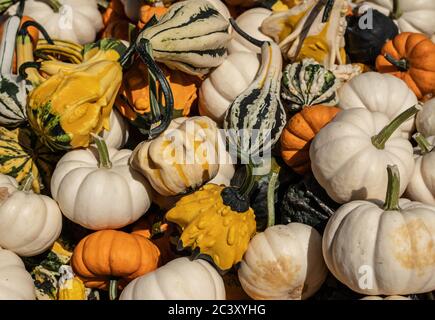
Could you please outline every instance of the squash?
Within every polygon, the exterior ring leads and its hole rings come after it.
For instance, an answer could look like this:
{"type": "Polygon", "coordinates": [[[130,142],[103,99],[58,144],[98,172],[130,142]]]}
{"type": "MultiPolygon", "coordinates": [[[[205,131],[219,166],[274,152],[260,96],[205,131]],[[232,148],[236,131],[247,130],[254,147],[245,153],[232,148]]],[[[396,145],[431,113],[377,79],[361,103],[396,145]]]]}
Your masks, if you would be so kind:
{"type": "Polygon", "coordinates": [[[431,97],[435,95],[435,63],[435,44],[427,37],[421,34],[404,32],[400,34],[393,39],[387,42],[382,49],[381,53],[376,60],[376,67],[379,72],[384,73],[389,73],[403,80],[416,95],[420,99],[426,96],[431,97]]]}
{"type": "Polygon", "coordinates": [[[412,300],[411,298],[402,296],[389,296],[385,297],[375,296],[366,296],[366,297],[359,299],[362,300],[412,300]]]}
{"type": "Polygon", "coordinates": [[[0,248],[0,300],[35,300],[35,291],[32,278],[26,270],[22,260],[15,254],[11,251],[0,248]]]}
{"type": "Polygon", "coordinates": [[[160,195],[169,196],[185,193],[190,190],[193,190],[216,176],[219,168],[219,145],[220,134],[216,125],[210,118],[197,116],[188,118],[185,117],[173,119],[168,129],[162,135],[151,141],[144,141],[135,148],[131,157],[131,165],[146,177],[152,186],[160,195]]]}
{"type": "Polygon", "coordinates": [[[150,196],[151,192],[147,181],[127,164],[131,155],[131,151],[126,149],[118,150],[107,147],[101,137],[94,136],[96,147],[74,150],[65,154],[58,162],[51,181],[51,190],[53,198],[57,201],[62,212],[68,219],[89,229],[94,230],[121,228],[137,220],[149,209],[151,202],[150,196]]]}
{"type": "Polygon", "coordinates": [[[425,136],[435,136],[435,98],[426,102],[423,106],[422,110],[417,114],[416,121],[416,127],[418,131],[419,132],[425,136]]]}
{"type": "Polygon", "coordinates": [[[319,105],[334,106],[338,103],[337,90],[341,84],[339,80],[335,77],[334,73],[330,71],[313,59],[309,58],[286,66],[283,73],[281,95],[284,101],[288,102],[288,106],[291,111],[298,111],[307,106],[319,105]]]}
{"type": "Polygon", "coordinates": [[[309,155],[310,142],[321,129],[331,121],[340,110],[339,108],[320,105],[315,106],[306,107],[292,117],[288,122],[282,133],[280,140],[281,144],[281,155],[286,164],[292,168],[296,172],[300,174],[304,174],[310,171],[311,165],[309,155]]]}
{"type": "Polygon", "coordinates": [[[231,18],[231,14],[226,4],[220,0],[207,0],[211,5],[215,7],[215,8],[222,16],[228,20],[231,18]]]}
{"type": "Polygon", "coordinates": [[[407,138],[402,137],[397,129],[400,125],[418,112],[419,106],[413,106],[402,113],[391,122],[383,113],[369,111],[363,108],[357,108],[342,111],[314,137],[310,147],[310,155],[312,171],[316,179],[332,199],[338,203],[345,203],[353,200],[380,199],[387,188],[387,175],[384,167],[390,164],[394,164],[398,166],[401,173],[400,194],[403,194],[410,179],[414,168],[413,149],[407,138]]]}
{"type": "Polygon", "coordinates": [[[284,55],[291,61],[299,61],[305,58],[312,58],[323,65],[327,68],[331,68],[335,64],[346,64],[346,57],[344,47],[344,36],[346,28],[346,14],[348,10],[348,6],[347,1],[343,0],[333,1],[326,1],[308,0],[286,11],[273,13],[270,17],[264,20],[261,27],[261,31],[272,38],[278,43],[284,55]]]}
{"type": "Polygon", "coordinates": [[[240,207],[239,198],[236,194],[237,190],[231,187],[225,187],[212,184],[206,184],[194,193],[183,197],[176,203],[175,207],[168,211],[166,215],[168,221],[176,223],[181,227],[183,231],[179,239],[178,248],[181,249],[188,247],[192,248],[194,257],[201,256],[214,263],[219,270],[224,271],[228,270],[235,264],[240,262],[256,229],[255,216],[252,209],[248,206],[240,207]]]}
{"type": "MultiPolygon", "coordinates": [[[[261,41],[272,41],[272,39],[260,31],[260,28],[263,21],[272,14],[272,11],[265,8],[254,8],[246,11],[237,17],[236,22],[239,27],[246,33],[252,37],[261,41]]],[[[242,36],[236,32],[232,32],[232,38],[228,46],[228,52],[231,54],[238,52],[250,52],[260,54],[262,49],[254,45],[248,41],[242,36]]]]}
{"type": "Polygon", "coordinates": [[[60,234],[62,227],[62,215],[56,202],[47,196],[35,194],[30,192],[32,176],[31,175],[25,180],[23,185],[19,187],[14,178],[0,174],[0,246],[4,248],[12,251],[21,256],[34,256],[39,254],[50,248],[60,234]]]}
{"type": "Polygon", "coordinates": [[[213,267],[205,261],[199,260],[190,261],[188,258],[184,257],[173,260],[156,270],[138,278],[129,283],[123,291],[119,300],[225,300],[225,289],[223,281],[221,277],[213,267]]]}
{"type": "MultiPolygon", "coordinates": [[[[355,108],[365,108],[372,112],[380,112],[386,115],[391,121],[402,112],[408,108],[418,103],[418,101],[414,93],[408,88],[404,82],[388,74],[381,74],[374,72],[367,72],[354,78],[342,86],[338,91],[339,101],[338,106],[345,110],[355,108]]],[[[404,137],[408,138],[412,135],[414,128],[414,116],[403,123],[399,129],[404,137]]]]}
{"type": "Polygon", "coordinates": [[[220,125],[222,124],[226,112],[231,104],[249,85],[254,79],[260,67],[260,63],[256,54],[251,52],[235,52],[228,55],[222,64],[211,72],[207,78],[203,81],[199,90],[199,111],[200,115],[209,117],[220,125]]]}
{"type": "Polygon", "coordinates": [[[376,201],[352,201],[339,208],[329,221],[325,230],[323,238],[323,255],[328,268],[335,277],[356,292],[367,295],[402,295],[422,293],[431,291],[435,288],[434,265],[435,248],[433,230],[435,230],[435,207],[404,199],[399,199],[401,182],[397,166],[388,166],[388,186],[384,205],[376,201]]]}
{"type": "Polygon", "coordinates": [[[129,234],[125,232],[112,230],[102,230],[91,234],[81,240],[74,250],[71,260],[71,265],[75,273],[84,283],[88,287],[108,290],[110,286],[110,295],[111,299],[117,298],[116,291],[118,287],[122,288],[132,280],[156,269],[158,264],[160,253],[157,247],[149,240],[141,235],[133,233],[129,234]]]}
{"type": "Polygon", "coordinates": [[[18,183],[22,183],[29,174],[33,175],[32,189],[37,193],[43,192],[48,193],[50,186],[51,175],[56,164],[60,157],[60,154],[53,153],[46,147],[40,143],[36,135],[29,128],[18,128],[10,131],[0,126],[0,173],[13,177],[17,180],[18,183]]]}
{"type": "Polygon", "coordinates": [[[345,49],[351,61],[374,66],[377,57],[380,53],[385,43],[389,40],[394,38],[399,32],[397,27],[393,21],[388,17],[376,10],[374,10],[370,13],[360,12],[354,15],[347,17],[347,27],[345,35],[345,40],[346,44],[345,49]],[[359,23],[365,14],[371,14],[372,27],[368,29],[365,24],[359,23]]]}
{"type": "Polygon", "coordinates": [[[112,110],[109,120],[110,122],[110,130],[104,130],[99,134],[104,140],[108,146],[113,148],[118,149],[122,148],[127,142],[129,137],[128,124],[125,119],[117,110],[112,110]]]}
{"type": "MultiPolygon", "coordinates": [[[[55,38],[63,40],[67,40],[78,43],[83,44],[89,43],[95,40],[97,32],[101,30],[103,26],[102,18],[98,8],[96,0],[48,0],[43,2],[35,0],[26,0],[24,15],[31,17],[42,25],[47,31],[51,38],[55,38]]],[[[6,11],[11,15],[15,15],[19,4],[15,4],[6,11]]]]}
{"type": "Polygon", "coordinates": [[[81,279],[75,276],[71,267],[72,266],[68,266],[64,265],[60,267],[59,272],[61,275],[58,281],[59,290],[58,295],[58,300],[86,300],[86,289],[81,279]]]}
{"type": "Polygon", "coordinates": [[[322,239],[319,233],[311,227],[300,223],[291,223],[287,225],[276,225],[268,228],[263,232],[258,234],[252,239],[241,263],[238,273],[239,279],[244,290],[250,297],[256,300],[295,300],[306,299],[311,296],[319,289],[326,278],[328,272],[322,257],[322,239]]]}

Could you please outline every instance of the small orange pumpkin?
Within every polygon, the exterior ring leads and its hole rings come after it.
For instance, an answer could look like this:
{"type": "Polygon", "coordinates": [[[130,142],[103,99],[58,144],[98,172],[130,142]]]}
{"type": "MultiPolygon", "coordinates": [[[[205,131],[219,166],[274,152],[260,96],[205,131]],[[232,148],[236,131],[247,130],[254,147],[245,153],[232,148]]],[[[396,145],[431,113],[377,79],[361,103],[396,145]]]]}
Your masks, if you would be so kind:
{"type": "Polygon", "coordinates": [[[168,10],[166,7],[155,7],[148,5],[143,5],[140,10],[138,26],[139,29],[142,29],[145,25],[155,14],[157,18],[159,18],[165,14],[168,10]]]}
{"type": "Polygon", "coordinates": [[[280,140],[281,144],[281,154],[284,161],[296,172],[300,174],[304,174],[310,171],[311,166],[309,156],[309,150],[311,141],[320,130],[331,121],[340,110],[340,108],[321,105],[316,105],[303,108],[300,112],[296,113],[288,122],[282,133],[280,140]]]}
{"type": "Polygon", "coordinates": [[[398,35],[392,40],[388,41],[384,46],[381,53],[377,58],[376,63],[377,70],[382,73],[389,73],[405,81],[410,88],[416,95],[419,99],[423,99],[427,95],[435,95],[435,43],[423,34],[417,33],[404,32],[398,35]]]}
{"type": "Polygon", "coordinates": [[[116,297],[116,289],[122,288],[134,279],[156,269],[159,262],[160,253],[158,249],[152,242],[142,235],[134,233],[129,234],[125,232],[113,230],[101,230],[87,236],[80,241],[74,250],[71,260],[71,265],[75,273],[84,283],[86,287],[102,289],[106,290],[110,287],[111,298],[116,297]]]}
{"type": "Polygon", "coordinates": [[[129,41],[130,22],[125,14],[123,4],[118,0],[114,0],[110,2],[109,6],[103,15],[103,23],[105,27],[102,34],[102,38],[114,38],[129,41]]]}

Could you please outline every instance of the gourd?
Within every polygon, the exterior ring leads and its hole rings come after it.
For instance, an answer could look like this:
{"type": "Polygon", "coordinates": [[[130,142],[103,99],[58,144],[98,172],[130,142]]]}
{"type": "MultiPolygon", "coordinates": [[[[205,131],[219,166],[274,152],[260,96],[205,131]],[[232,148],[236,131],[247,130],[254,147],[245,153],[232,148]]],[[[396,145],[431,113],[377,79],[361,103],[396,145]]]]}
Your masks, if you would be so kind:
{"type": "Polygon", "coordinates": [[[433,231],[435,227],[435,207],[404,199],[399,199],[400,179],[397,166],[388,166],[388,187],[384,204],[374,201],[352,201],[339,208],[329,221],[323,236],[323,255],[329,269],[335,277],[356,292],[368,295],[405,295],[413,293],[420,293],[432,291],[435,287],[435,283],[433,258],[435,254],[433,231]]]}
{"type": "Polygon", "coordinates": [[[8,130],[0,126],[0,173],[13,177],[17,180],[18,183],[22,183],[29,174],[33,175],[32,189],[37,193],[49,191],[52,172],[61,155],[52,152],[39,141],[37,136],[28,128],[17,128],[13,130],[8,130]]]}
{"type": "MultiPolygon", "coordinates": [[[[93,42],[95,40],[97,32],[101,30],[103,26],[102,18],[97,5],[97,1],[93,0],[49,0],[44,2],[33,0],[26,0],[24,15],[29,16],[40,23],[47,31],[51,38],[66,40],[82,44],[93,42]]],[[[8,8],[7,12],[11,15],[15,14],[18,4],[8,8]]]]}
{"type": "Polygon", "coordinates": [[[125,149],[119,150],[108,148],[100,137],[94,136],[96,147],[74,150],[65,154],[58,162],[51,181],[51,190],[53,198],[57,201],[62,212],[70,220],[91,230],[114,229],[123,227],[137,220],[149,209],[151,202],[151,190],[146,180],[128,165],[132,150],[125,149]]]}
{"type": "Polygon", "coordinates": [[[390,164],[397,165],[401,173],[400,194],[403,194],[412,174],[414,168],[413,149],[407,138],[402,137],[397,129],[400,125],[418,112],[419,106],[413,106],[402,113],[391,122],[383,113],[369,111],[363,108],[357,108],[342,111],[314,137],[310,147],[310,155],[312,171],[316,179],[332,199],[338,203],[345,203],[353,200],[380,199],[387,188],[387,175],[384,167],[390,164]]]}
{"type": "Polygon", "coordinates": [[[47,196],[35,194],[30,192],[32,176],[31,175],[25,180],[23,185],[19,187],[14,178],[0,174],[0,246],[4,248],[12,251],[21,256],[35,256],[47,250],[55,241],[59,237],[62,227],[62,215],[56,202],[47,196]]]}
{"type": "Polygon", "coordinates": [[[26,270],[22,260],[15,254],[11,251],[0,248],[0,300],[35,300],[35,291],[32,278],[26,270]]]}
{"type": "Polygon", "coordinates": [[[435,67],[433,63],[435,59],[435,43],[423,34],[403,32],[386,43],[382,49],[381,53],[376,60],[376,67],[379,72],[384,73],[389,73],[403,80],[416,95],[420,99],[426,96],[432,97],[435,93],[435,67]]]}
{"type": "Polygon", "coordinates": [[[282,80],[282,86],[281,95],[291,111],[298,111],[307,106],[321,105],[330,106],[335,106],[338,102],[337,89],[340,87],[341,83],[332,72],[311,58],[307,58],[295,63],[287,65],[284,70],[282,80]]]}
{"type": "Polygon", "coordinates": [[[422,110],[417,114],[416,119],[416,127],[418,131],[419,132],[425,136],[434,136],[435,134],[435,98],[426,102],[423,106],[422,110]]]}
{"type": "Polygon", "coordinates": [[[74,271],[84,283],[87,287],[103,289],[110,289],[110,296],[112,300],[117,297],[117,287],[122,288],[132,280],[156,269],[158,264],[160,253],[157,247],[150,241],[141,235],[133,233],[129,234],[123,231],[107,230],[103,230],[91,234],[81,240],[74,250],[71,260],[71,265],[74,271]]]}
{"type": "Polygon", "coordinates": [[[287,124],[283,131],[280,139],[281,145],[281,155],[286,164],[292,168],[296,172],[300,174],[305,174],[311,170],[311,165],[309,155],[309,150],[311,141],[320,130],[331,121],[340,110],[339,108],[320,105],[315,105],[317,106],[306,107],[292,117],[287,124]]]}
{"type": "Polygon", "coordinates": [[[199,90],[199,111],[200,115],[209,117],[220,125],[222,124],[226,112],[231,104],[249,85],[254,79],[260,67],[260,63],[256,54],[252,52],[235,52],[229,54],[222,64],[211,72],[207,78],[203,81],[199,90]]]}
{"type": "Polygon", "coordinates": [[[129,137],[128,124],[125,119],[117,110],[112,110],[109,120],[110,122],[110,130],[103,130],[100,134],[106,143],[108,147],[113,147],[111,148],[119,149],[123,147],[127,142],[129,137]]]}
{"type": "MultiPolygon", "coordinates": [[[[408,88],[404,82],[390,75],[373,72],[368,72],[357,76],[342,86],[338,91],[339,101],[338,106],[345,110],[353,108],[365,108],[372,112],[380,112],[386,115],[391,121],[402,112],[408,108],[418,103],[418,101],[414,93],[408,88]]],[[[414,116],[403,123],[399,129],[404,137],[409,138],[413,132],[414,128],[414,116]]]]}
{"type": "Polygon", "coordinates": [[[160,195],[167,196],[172,196],[183,193],[196,188],[215,177],[219,168],[218,156],[219,156],[219,133],[216,124],[210,118],[197,116],[189,118],[185,117],[174,119],[168,128],[162,135],[151,141],[144,141],[135,148],[131,157],[131,165],[146,177],[152,186],[160,195]]]}
{"type": "Polygon", "coordinates": [[[263,232],[258,234],[252,239],[241,263],[238,273],[239,279],[244,290],[250,297],[256,300],[295,300],[306,299],[315,293],[320,287],[326,278],[328,272],[322,257],[322,239],[319,233],[311,227],[300,223],[291,223],[287,225],[276,225],[268,228],[263,232]]]}
{"type": "Polygon", "coordinates": [[[346,64],[346,59],[344,45],[344,36],[346,29],[346,20],[345,16],[348,9],[347,1],[341,0],[332,2],[323,1],[309,0],[291,8],[286,11],[273,13],[270,17],[263,21],[261,28],[262,32],[271,37],[278,43],[284,55],[291,61],[299,61],[305,58],[312,58],[323,65],[327,68],[331,68],[335,64],[346,64]]]}
{"type": "Polygon", "coordinates": [[[58,300],[86,300],[86,289],[82,280],[74,275],[73,271],[71,266],[64,265],[60,267],[59,272],[61,275],[58,282],[59,289],[58,296],[58,300]]]}
{"type": "Polygon", "coordinates": [[[207,0],[211,5],[215,7],[218,12],[225,18],[226,18],[228,21],[230,17],[231,19],[231,15],[228,8],[226,4],[220,0],[207,0]]]}
{"type": "Polygon", "coordinates": [[[225,289],[223,281],[221,277],[215,269],[208,263],[202,260],[197,260],[191,261],[187,258],[183,257],[171,261],[165,265],[152,272],[138,278],[129,283],[123,291],[119,300],[219,300],[225,300],[225,289]]]}

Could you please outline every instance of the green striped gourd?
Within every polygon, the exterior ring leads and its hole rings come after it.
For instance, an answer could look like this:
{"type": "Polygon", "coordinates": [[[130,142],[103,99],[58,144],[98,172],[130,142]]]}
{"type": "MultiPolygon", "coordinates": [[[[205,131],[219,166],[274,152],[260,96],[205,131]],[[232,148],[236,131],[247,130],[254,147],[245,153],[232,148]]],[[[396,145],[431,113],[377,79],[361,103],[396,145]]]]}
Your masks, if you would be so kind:
{"type": "Polygon", "coordinates": [[[296,63],[287,65],[283,73],[282,84],[282,97],[288,104],[291,111],[298,111],[307,106],[311,106],[320,104],[328,106],[335,106],[338,102],[338,96],[336,92],[341,82],[335,77],[334,73],[328,70],[313,59],[309,58],[296,63]]]}
{"type": "Polygon", "coordinates": [[[59,158],[59,155],[53,154],[50,150],[40,143],[36,135],[28,128],[18,128],[14,130],[9,130],[0,126],[0,173],[14,177],[20,184],[31,172],[34,178],[32,184],[33,190],[38,193],[45,187],[49,187],[51,174],[59,158]]]}
{"type": "Polygon", "coordinates": [[[173,69],[177,69],[187,73],[199,76],[207,74],[211,68],[219,66],[224,60],[227,54],[227,45],[231,38],[228,31],[229,27],[229,23],[215,8],[212,4],[206,0],[187,0],[172,5],[164,16],[154,25],[145,29],[139,36],[136,43],[140,42],[143,38],[150,41],[153,51],[153,56],[155,60],[163,63],[173,69]]]}

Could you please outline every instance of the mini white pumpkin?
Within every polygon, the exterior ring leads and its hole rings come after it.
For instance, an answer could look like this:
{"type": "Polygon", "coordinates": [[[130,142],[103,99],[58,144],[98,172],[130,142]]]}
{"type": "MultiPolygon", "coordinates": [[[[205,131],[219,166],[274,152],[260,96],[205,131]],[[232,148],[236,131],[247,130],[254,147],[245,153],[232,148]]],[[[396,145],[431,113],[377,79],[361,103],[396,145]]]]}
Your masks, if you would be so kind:
{"type": "Polygon", "coordinates": [[[107,146],[112,148],[119,149],[123,147],[127,142],[129,137],[128,124],[124,117],[120,114],[117,110],[113,109],[110,115],[110,131],[104,130],[100,134],[103,138],[107,146]]]}
{"type": "Polygon", "coordinates": [[[433,98],[425,103],[423,106],[422,110],[417,114],[416,121],[416,126],[418,131],[422,134],[427,137],[430,136],[435,136],[435,98],[433,98]]]}
{"type": "Polygon", "coordinates": [[[119,150],[112,148],[107,148],[103,140],[97,136],[94,137],[98,148],[93,147],[70,151],[60,159],[54,171],[51,182],[51,189],[53,197],[58,203],[62,212],[68,219],[89,229],[96,230],[121,228],[137,220],[149,209],[151,202],[151,191],[146,179],[128,165],[132,151],[127,149],[119,150]]]}
{"type": "Polygon", "coordinates": [[[27,179],[24,185],[19,188],[15,179],[6,175],[0,174],[0,246],[4,248],[12,251],[21,256],[35,256],[45,251],[54,243],[61,233],[62,225],[62,215],[56,202],[47,196],[33,193],[30,189],[32,184],[31,179],[27,179]]]}
{"type": "Polygon", "coordinates": [[[0,248],[0,300],[35,300],[35,289],[32,277],[26,270],[23,262],[18,256],[11,251],[0,248]]]}
{"type": "Polygon", "coordinates": [[[129,283],[122,292],[119,300],[225,300],[226,294],[223,279],[213,267],[208,262],[199,259],[191,261],[188,257],[181,257],[173,260],[156,270],[138,278],[129,283]]]}
{"type": "Polygon", "coordinates": [[[371,112],[363,108],[350,109],[342,111],[314,137],[310,147],[310,155],[312,171],[316,179],[332,199],[339,203],[344,203],[354,200],[376,199],[381,200],[387,189],[387,174],[385,169],[388,164],[397,164],[402,177],[399,194],[403,194],[410,179],[414,168],[413,149],[411,144],[407,139],[402,137],[398,128],[401,124],[418,111],[418,106],[409,109],[400,115],[399,121],[390,121],[384,113],[371,112]]]}
{"type": "MultiPolygon", "coordinates": [[[[402,112],[418,103],[418,100],[414,93],[409,88],[404,81],[388,74],[382,74],[375,72],[368,72],[359,75],[353,78],[338,90],[339,102],[339,107],[343,109],[360,108],[365,108],[373,112],[380,112],[385,114],[391,121],[402,112]]],[[[414,127],[414,116],[402,124],[400,128],[404,137],[409,138],[413,131],[414,127]]]]}
{"type": "Polygon", "coordinates": [[[208,78],[204,80],[199,90],[199,113],[203,116],[207,116],[221,125],[222,125],[225,114],[229,107],[236,97],[246,90],[255,77],[260,66],[260,62],[256,53],[250,52],[236,52],[229,55],[220,66],[215,69],[209,74],[208,78]]]}
{"type": "Polygon", "coordinates": [[[353,201],[341,206],[329,220],[323,235],[323,254],[328,268],[337,279],[356,292],[368,295],[402,295],[423,293],[435,290],[435,207],[416,202],[412,202],[407,199],[399,199],[399,173],[396,166],[388,166],[389,180],[385,203],[365,201],[353,201]]]}
{"type": "Polygon", "coordinates": [[[286,300],[298,300],[308,298],[318,290],[326,278],[328,272],[322,256],[322,240],[318,232],[310,226],[299,223],[291,223],[287,225],[276,225],[268,228],[263,232],[256,235],[252,239],[241,263],[238,273],[240,282],[245,292],[252,298],[258,300],[269,300],[273,299],[286,300]]]}

